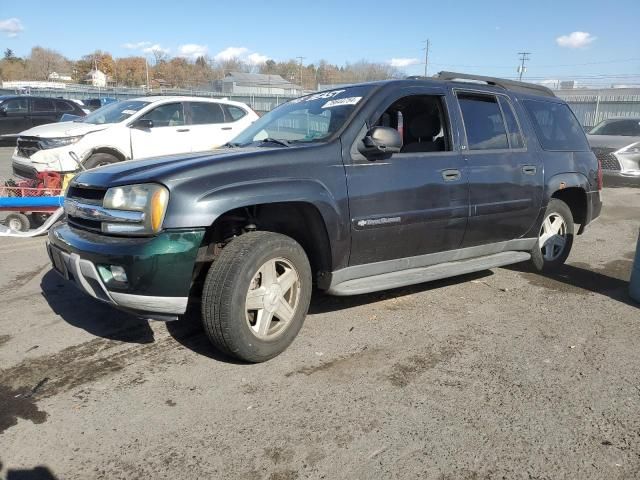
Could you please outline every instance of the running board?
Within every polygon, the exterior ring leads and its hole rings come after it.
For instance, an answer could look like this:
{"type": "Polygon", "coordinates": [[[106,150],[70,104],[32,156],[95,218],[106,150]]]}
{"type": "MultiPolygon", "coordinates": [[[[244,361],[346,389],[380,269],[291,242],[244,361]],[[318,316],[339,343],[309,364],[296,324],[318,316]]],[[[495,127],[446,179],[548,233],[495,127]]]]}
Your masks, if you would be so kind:
{"type": "Polygon", "coordinates": [[[357,295],[422,283],[508,265],[530,260],[531,256],[529,252],[509,251],[470,259],[386,273],[373,276],[349,280],[332,286],[327,293],[339,296],[357,295]]]}

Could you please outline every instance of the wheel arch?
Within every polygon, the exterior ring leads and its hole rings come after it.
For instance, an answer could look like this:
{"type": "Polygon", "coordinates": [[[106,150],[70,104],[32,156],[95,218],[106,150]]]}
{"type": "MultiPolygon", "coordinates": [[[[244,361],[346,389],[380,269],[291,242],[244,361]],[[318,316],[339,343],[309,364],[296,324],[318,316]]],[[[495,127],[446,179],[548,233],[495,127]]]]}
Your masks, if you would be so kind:
{"type": "Polygon", "coordinates": [[[124,153],[114,147],[106,146],[99,146],[101,147],[96,147],[92,149],[90,153],[86,158],[88,159],[95,154],[102,153],[113,155],[115,157],[120,161],[124,161],[127,159],[124,153]]]}
{"type": "Polygon", "coordinates": [[[547,185],[547,203],[552,199],[557,199],[562,201],[567,204],[572,213],[575,224],[579,224],[580,228],[577,233],[582,234],[587,217],[587,192],[591,190],[591,187],[587,177],[578,173],[566,173],[556,175],[550,179],[547,185]]]}

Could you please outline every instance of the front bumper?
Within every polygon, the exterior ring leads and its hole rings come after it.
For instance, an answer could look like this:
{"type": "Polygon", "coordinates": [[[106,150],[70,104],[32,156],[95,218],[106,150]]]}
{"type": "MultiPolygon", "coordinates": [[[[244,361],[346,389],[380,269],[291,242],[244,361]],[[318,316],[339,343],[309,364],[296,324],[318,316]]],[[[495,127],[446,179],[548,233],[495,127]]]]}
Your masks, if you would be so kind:
{"type": "Polygon", "coordinates": [[[65,278],[73,282],[80,290],[97,299],[140,316],[164,320],[170,320],[186,311],[197,253],[204,235],[204,229],[167,231],[150,238],[127,238],[102,235],[74,229],[64,223],[50,230],[47,248],[54,269],[65,278]],[[109,267],[114,265],[124,268],[128,280],[126,284],[116,282],[107,274],[109,267]]]}
{"type": "Polygon", "coordinates": [[[640,186],[640,170],[626,170],[622,171],[618,170],[603,170],[603,179],[605,187],[620,187],[625,186],[636,187],[640,186]]]}
{"type": "Polygon", "coordinates": [[[37,178],[37,173],[46,172],[71,173],[77,170],[78,166],[68,153],[74,150],[68,147],[61,147],[47,150],[41,150],[34,153],[28,158],[19,154],[17,148],[12,156],[12,164],[13,174],[18,177],[27,178],[37,178]]]}

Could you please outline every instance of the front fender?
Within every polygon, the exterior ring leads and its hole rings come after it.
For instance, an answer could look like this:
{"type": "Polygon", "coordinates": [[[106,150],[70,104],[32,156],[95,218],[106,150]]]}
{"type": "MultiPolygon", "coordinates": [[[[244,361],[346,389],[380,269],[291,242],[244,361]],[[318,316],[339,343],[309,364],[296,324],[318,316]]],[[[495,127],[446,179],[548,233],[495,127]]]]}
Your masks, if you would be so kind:
{"type": "MultiPolygon", "coordinates": [[[[207,227],[211,225],[223,214],[235,209],[254,205],[287,202],[298,202],[310,204],[317,208],[322,217],[334,252],[348,251],[349,241],[349,233],[346,227],[349,223],[341,221],[342,216],[348,217],[347,213],[342,213],[336,200],[326,186],[317,180],[311,179],[263,179],[240,182],[217,187],[199,196],[194,202],[187,205],[180,201],[171,202],[165,218],[164,228],[184,228],[207,227]]],[[[334,261],[341,261],[334,257],[334,261]]]]}

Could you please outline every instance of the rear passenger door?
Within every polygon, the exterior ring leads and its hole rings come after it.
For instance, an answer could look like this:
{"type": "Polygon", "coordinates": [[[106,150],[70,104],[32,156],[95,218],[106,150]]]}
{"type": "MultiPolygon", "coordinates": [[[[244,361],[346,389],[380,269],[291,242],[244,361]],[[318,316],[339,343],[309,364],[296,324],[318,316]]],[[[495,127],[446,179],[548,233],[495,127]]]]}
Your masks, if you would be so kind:
{"type": "Polygon", "coordinates": [[[468,168],[470,196],[470,216],[462,247],[468,247],[506,241],[530,235],[529,230],[533,227],[542,206],[543,186],[543,170],[539,157],[533,148],[528,148],[511,100],[505,95],[474,91],[456,90],[456,95],[462,116],[466,140],[463,148],[468,168]]]}
{"type": "Polygon", "coordinates": [[[190,136],[191,142],[191,149],[195,152],[211,150],[223,145],[233,138],[235,134],[231,125],[225,123],[225,115],[221,104],[213,102],[187,102],[188,113],[191,132],[190,136]]]}
{"type": "Polygon", "coordinates": [[[55,107],[54,100],[47,98],[30,98],[31,108],[31,122],[33,126],[43,125],[44,124],[55,123],[58,118],[55,107]]]}

